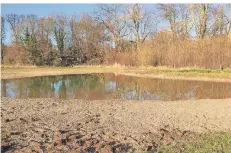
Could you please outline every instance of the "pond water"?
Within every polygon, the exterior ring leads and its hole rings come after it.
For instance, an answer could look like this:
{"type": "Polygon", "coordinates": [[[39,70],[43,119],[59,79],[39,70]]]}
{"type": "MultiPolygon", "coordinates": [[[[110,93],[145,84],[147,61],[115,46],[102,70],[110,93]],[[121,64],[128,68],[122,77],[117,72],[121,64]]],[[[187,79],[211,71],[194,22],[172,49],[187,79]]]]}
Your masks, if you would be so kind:
{"type": "Polygon", "coordinates": [[[53,76],[47,76],[28,78],[17,79],[1,80],[1,91],[2,97],[21,98],[48,98],[71,99],[78,99],[97,100],[112,99],[135,100],[162,100],[166,101],[171,100],[204,99],[214,99],[231,98],[231,83],[211,82],[196,81],[178,80],[159,79],[147,78],[142,78],[129,76],[110,74],[83,74],[81,75],[75,75],[53,76]]]}

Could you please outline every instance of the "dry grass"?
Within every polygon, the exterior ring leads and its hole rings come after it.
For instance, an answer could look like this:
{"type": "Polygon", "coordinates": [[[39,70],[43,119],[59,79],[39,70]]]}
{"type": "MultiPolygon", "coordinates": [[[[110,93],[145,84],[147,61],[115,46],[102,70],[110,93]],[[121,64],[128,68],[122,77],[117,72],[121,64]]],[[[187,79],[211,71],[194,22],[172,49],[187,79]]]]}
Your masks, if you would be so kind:
{"type": "MultiPolygon", "coordinates": [[[[110,51],[104,54],[104,59],[102,65],[98,66],[93,65],[93,67],[101,67],[105,66],[107,68],[111,67],[115,68],[136,67],[149,67],[149,66],[153,67],[160,66],[176,68],[186,67],[198,69],[224,69],[231,68],[231,61],[230,63],[231,55],[230,49],[231,47],[231,39],[227,37],[222,36],[214,38],[210,38],[190,40],[176,40],[169,36],[169,33],[163,32],[159,32],[152,40],[148,40],[143,43],[140,47],[140,51],[135,50],[132,45],[128,46],[125,51],[118,52],[110,51]]],[[[23,66],[24,67],[27,62],[25,58],[25,51],[19,46],[14,45],[7,48],[5,53],[4,60],[5,66],[9,66],[13,65],[19,67],[23,66]]],[[[84,65],[81,67],[86,67],[84,65]]],[[[88,64],[87,67],[90,67],[88,64]]]]}
{"type": "Polygon", "coordinates": [[[133,48],[128,52],[114,53],[116,52],[110,52],[106,54],[104,59],[104,63],[109,64],[118,63],[122,65],[131,66],[163,66],[175,68],[187,67],[199,69],[224,69],[231,68],[231,61],[230,63],[231,55],[230,49],[231,47],[231,39],[227,37],[222,37],[210,38],[191,40],[175,40],[170,37],[165,33],[161,33],[152,40],[147,40],[145,43],[141,45],[141,52],[135,51],[134,52],[133,48]]]}
{"type": "Polygon", "coordinates": [[[151,66],[147,66],[131,67],[118,64],[113,64],[115,65],[94,65],[88,66],[90,65],[84,65],[72,67],[50,67],[22,66],[16,66],[18,67],[10,66],[6,66],[1,68],[3,79],[5,74],[12,74],[12,76],[16,75],[15,76],[23,74],[25,78],[27,74],[29,76],[32,74],[37,76],[37,74],[42,75],[50,74],[54,75],[67,74],[74,74],[83,73],[112,72],[110,73],[117,72],[131,72],[135,74],[141,74],[156,75],[163,74],[171,77],[172,76],[183,76],[198,77],[202,76],[203,77],[222,78],[226,78],[230,79],[231,77],[231,70],[229,69],[222,70],[216,69],[202,69],[186,67],[182,68],[170,68],[165,66],[155,67],[151,66]]]}

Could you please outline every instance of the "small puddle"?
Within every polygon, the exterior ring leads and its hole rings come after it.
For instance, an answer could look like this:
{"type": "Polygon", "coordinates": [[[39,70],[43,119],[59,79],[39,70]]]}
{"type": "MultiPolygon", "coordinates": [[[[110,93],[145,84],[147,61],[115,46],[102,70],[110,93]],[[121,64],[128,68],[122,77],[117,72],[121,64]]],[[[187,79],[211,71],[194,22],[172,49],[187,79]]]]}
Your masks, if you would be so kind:
{"type": "Polygon", "coordinates": [[[47,76],[29,78],[15,79],[1,80],[1,91],[2,97],[21,98],[48,98],[71,99],[101,100],[112,99],[135,100],[161,100],[165,101],[172,100],[182,100],[205,99],[216,99],[231,98],[231,83],[211,82],[180,80],[163,79],[145,78],[130,76],[110,74],[82,74],[80,75],[47,76]]]}

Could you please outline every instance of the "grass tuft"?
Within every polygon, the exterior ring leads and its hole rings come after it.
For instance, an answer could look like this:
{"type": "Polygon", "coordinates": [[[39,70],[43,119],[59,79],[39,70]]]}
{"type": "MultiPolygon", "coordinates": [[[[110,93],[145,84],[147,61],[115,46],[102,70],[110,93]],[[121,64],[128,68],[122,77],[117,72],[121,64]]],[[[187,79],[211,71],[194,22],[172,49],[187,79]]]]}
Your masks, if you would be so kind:
{"type": "Polygon", "coordinates": [[[200,136],[198,136],[189,141],[180,142],[176,144],[166,145],[162,145],[157,148],[154,150],[152,150],[152,152],[165,153],[176,153],[176,152],[193,153],[231,153],[231,132],[223,132],[219,133],[216,133],[204,134],[200,136]]]}

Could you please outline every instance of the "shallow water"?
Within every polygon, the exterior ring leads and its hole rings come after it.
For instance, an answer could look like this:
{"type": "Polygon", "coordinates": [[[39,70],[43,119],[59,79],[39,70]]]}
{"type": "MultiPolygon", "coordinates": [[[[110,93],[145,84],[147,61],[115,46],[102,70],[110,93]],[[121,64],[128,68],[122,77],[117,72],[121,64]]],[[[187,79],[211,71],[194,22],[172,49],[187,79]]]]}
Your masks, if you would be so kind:
{"type": "Polygon", "coordinates": [[[141,78],[137,77],[120,75],[110,74],[83,74],[81,75],[75,75],[53,76],[47,76],[28,78],[17,79],[1,80],[1,91],[2,97],[21,98],[48,98],[71,99],[78,99],[97,100],[112,99],[135,100],[163,100],[165,101],[172,100],[205,99],[216,99],[231,98],[231,83],[209,82],[198,81],[178,80],[159,79],[147,78],[141,78]]]}

